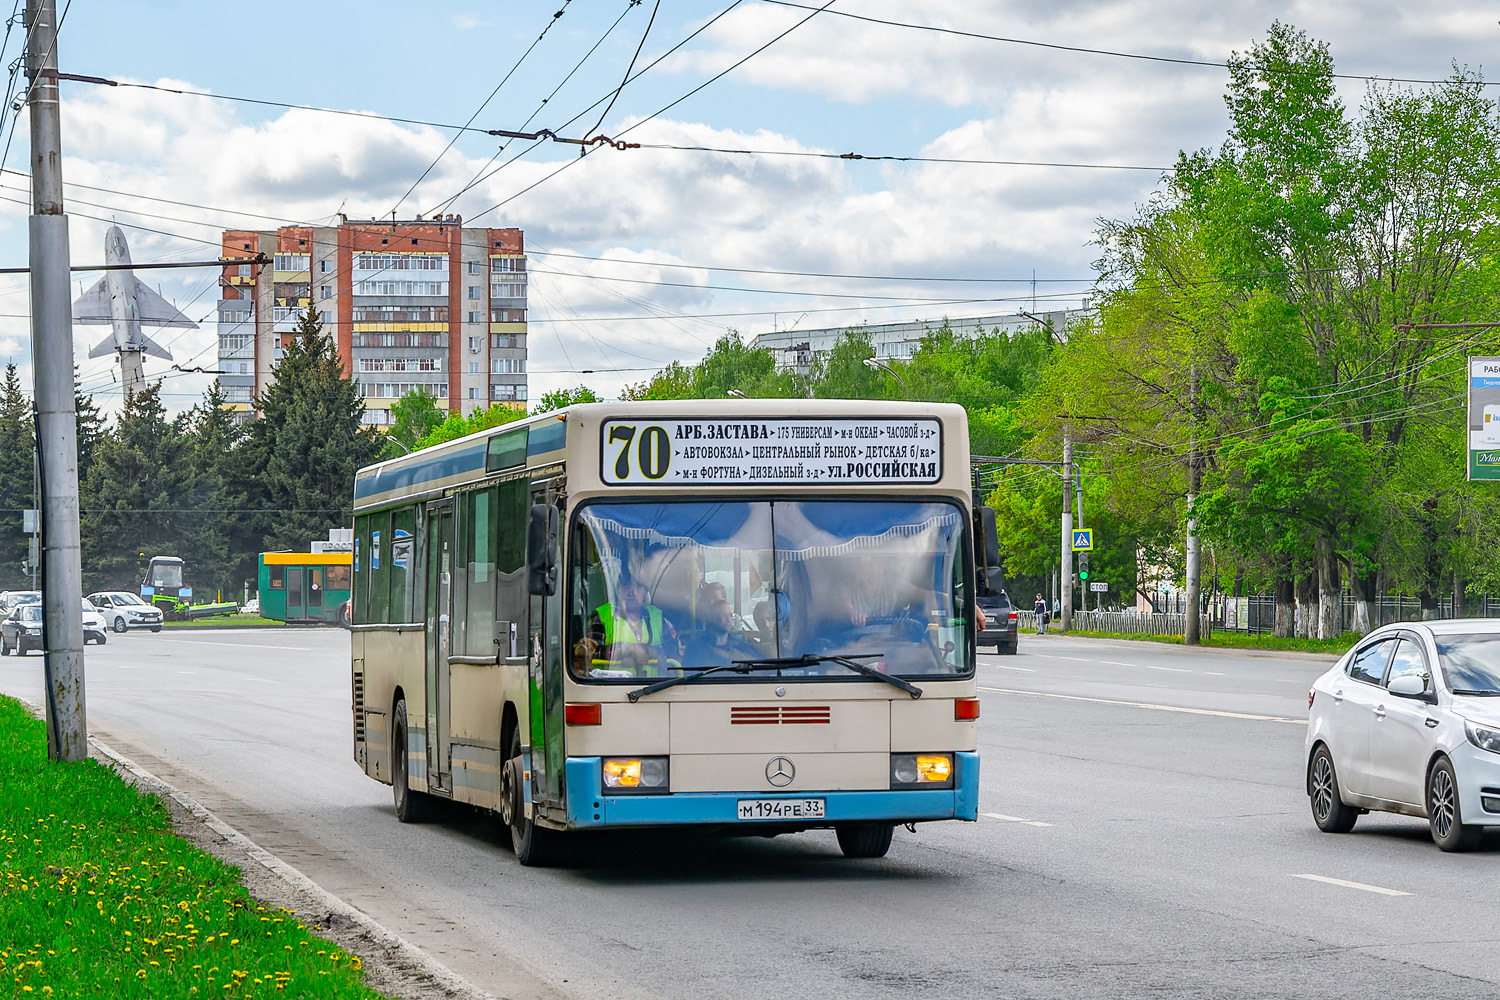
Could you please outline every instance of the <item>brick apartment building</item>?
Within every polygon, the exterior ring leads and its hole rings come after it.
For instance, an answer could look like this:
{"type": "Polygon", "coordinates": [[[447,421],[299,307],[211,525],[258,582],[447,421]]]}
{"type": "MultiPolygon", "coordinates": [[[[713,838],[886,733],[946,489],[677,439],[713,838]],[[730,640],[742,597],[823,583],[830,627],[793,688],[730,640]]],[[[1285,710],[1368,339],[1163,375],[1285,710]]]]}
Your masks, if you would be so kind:
{"type": "Polygon", "coordinates": [[[225,258],[264,254],[273,265],[229,264],[223,269],[218,321],[220,385],[228,396],[226,405],[252,419],[252,398],[270,384],[272,368],[303,313],[311,304],[334,339],[348,374],[356,380],[365,399],[367,425],[389,426],[391,404],[419,385],[437,397],[441,407],[464,413],[499,402],[525,409],[527,273],[521,229],[463,228],[459,217],[451,215],[424,220],[349,220],[340,215],[333,226],[287,226],[274,231],[225,230],[221,241],[225,258]]]}

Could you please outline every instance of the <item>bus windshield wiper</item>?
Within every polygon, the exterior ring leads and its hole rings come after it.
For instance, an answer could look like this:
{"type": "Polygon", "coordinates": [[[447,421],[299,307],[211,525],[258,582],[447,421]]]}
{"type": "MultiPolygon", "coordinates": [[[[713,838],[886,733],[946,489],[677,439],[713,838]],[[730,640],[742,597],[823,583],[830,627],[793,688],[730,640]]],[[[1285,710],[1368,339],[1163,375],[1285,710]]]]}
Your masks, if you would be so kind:
{"type": "Polygon", "coordinates": [[[1500,690],[1490,689],[1453,689],[1452,693],[1456,695],[1476,696],[1485,697],[1500,697],[1500,690]]]}
{"type": "Polygon", "coordinates": [[[777,670],[808,667],[824,662],[836,663],[862,675],[888,683],[906,692],[914,699],[920,698],[923,693],[921,689],[898,677],[891,676],[857,661],[862,659],[883,657],[884,653],[843,655],[835,654],[806,654],[795,657],[736,660],[731,663],[700,668],[693,668],[696,672],[662,680],[627,693],[627,697],[632,703],[643,697],[682,683],[695,682],[708,675],[725,671],[741,673],[763,670],[777,670]]]}
{"type": "Polygon", "coordinates": [[[706,676],[724,671],[747,673],[757,670],[772,669],[779,669],[790,664],[771,660],[743,660],[730,663],[699,668],[693,667],[682,668],[696,672],[665,679],[627,693],[628,700],[633,703],[643,697],[682,683],[695,682],[706,676]]]}

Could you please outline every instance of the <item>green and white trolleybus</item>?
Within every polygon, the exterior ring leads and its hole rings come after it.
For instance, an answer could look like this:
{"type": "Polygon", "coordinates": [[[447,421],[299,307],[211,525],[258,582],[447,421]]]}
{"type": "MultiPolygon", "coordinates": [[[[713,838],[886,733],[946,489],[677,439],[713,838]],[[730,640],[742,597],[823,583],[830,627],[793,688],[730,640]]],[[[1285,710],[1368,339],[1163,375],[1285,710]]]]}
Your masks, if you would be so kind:
{"type": "Polygon", "coordinates": [[[882,857],[898,824],[976,817],[979,776],[974,636],[976,544],[980,569],[995,561],[993,528],[972,507],[966,417],[959,406],[843,400],[734,400],[584,404],[524,419],[364,469],[356,475],[352,653],[354,757],[369,776],[393,785],[398,819],[418,821],[439,798],[460,801],[500,814],[525,865],[557,859],[571,831],[674,825],[764,835],[831,827],[849,857],[882,857]]]}

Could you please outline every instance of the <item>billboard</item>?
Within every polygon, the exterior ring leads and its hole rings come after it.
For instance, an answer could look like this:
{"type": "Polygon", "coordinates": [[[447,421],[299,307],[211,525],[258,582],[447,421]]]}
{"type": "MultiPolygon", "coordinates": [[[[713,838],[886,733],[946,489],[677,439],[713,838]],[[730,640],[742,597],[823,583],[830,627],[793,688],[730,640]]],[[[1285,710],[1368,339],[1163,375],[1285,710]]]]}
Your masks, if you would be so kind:
{"type": "Polygon", "coordinates": [[[1469,442],[1468,451],[1468,479],[1500,481],[1500,357],[1470,357],[1469,362],[1468,419],[1469,442]]]}

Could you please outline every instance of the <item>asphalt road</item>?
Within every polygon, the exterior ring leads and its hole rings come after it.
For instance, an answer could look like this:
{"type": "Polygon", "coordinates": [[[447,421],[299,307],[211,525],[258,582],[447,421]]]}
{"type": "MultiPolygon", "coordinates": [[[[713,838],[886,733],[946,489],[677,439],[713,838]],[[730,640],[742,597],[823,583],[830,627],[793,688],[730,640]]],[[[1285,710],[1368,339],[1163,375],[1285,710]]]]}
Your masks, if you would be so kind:
{"type": "MultiPolygon", "coordinates": [[[[347,632],[307,631],[127,634],[86,652],[90,732],[196,798],[273,853],[481,987],[504,997],[885,998],[920,992],[926,997],[1494,997],[1500,989],[1493,887],[1500,875],[1500,832],[1473,855],[1442,855],[1417,819],[1366,815],[1350,836],[1323,835],[1313,828],[1301,782],[1307,686],[1329,661],[1184,650],[1179,647],[1023,635],[1020,656],[981,656],[983,782],[980,821],[901,829],[887,859],[845,861],[828,831],[764,840],[711,840],[661,835],[597,838],[582,845],[571,869],[520,869],[491,825],[462,815],[422,828],[395,822],[387,789],[361,774],[350,758],[347,632]]],[[[0,691],[38,700],[41,657],[0,660],[0,691]]]]}

